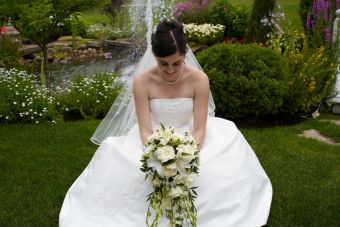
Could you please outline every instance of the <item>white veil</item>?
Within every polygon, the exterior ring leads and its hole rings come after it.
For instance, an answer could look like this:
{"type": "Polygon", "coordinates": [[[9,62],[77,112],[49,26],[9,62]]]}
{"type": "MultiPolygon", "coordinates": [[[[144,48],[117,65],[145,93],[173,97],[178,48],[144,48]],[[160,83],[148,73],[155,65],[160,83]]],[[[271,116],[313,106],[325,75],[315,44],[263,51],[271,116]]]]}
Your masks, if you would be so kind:
{"type": "MultiPolygon", "coordinates": [[[[133,78],[145,69],[156,63],[156,60],[152,52],[151,43],[151,37],[153,25],[152,6],[152,0],[147,0],[147,6],[145,10],[146,15],[145,20],[148,28],[146,36],[147,42],[147,48],[143,56],[138,63],[137,66],[131,66],[127,68],[123,74],[127,79],[122,92],[118,96],[111,107],[108,113],[99,125],[91,138],[92,142],[99,145],[108,137],[113,136],[125,136],[129,131],[137,122],[133,94],[133,78]]],[[[187,45],[188,51],[185,56],[185,63],[197,69],[202,70],[195,56],[189,46],[187,45]]],[[[215,115],[215,105],[210,91],[209,97],[208,112],[210,117],[215,115]]],[[[165,19],[164,12],[164,1],[160,7],[160,18],[165,19]]]]}
{"type": "MultiPolygon", "coordinates": [[[[151,49],[151,45],[148,46],[143,56],[135,68],[129,72],[126,70],[125,74],[127,74],[128,79],[124,86],[123,90],[116,99],[110,109],[108,113],[99,125],[91,138],[92,142],[99,145],[109,136],[122,136],[126,135],[131,128],[137,123],[137,121],[133,96],[132,90],[133,82],[133,78],[137,75],[143,70],[147,68],[156,63],[154,56],[151,49]]],[[[203,70],[197,61],[195,56],[189,46],[185,58],[185,63],[201,70],[203,70]]],[[[215,116],[215,105],[210,91],[208,110],[209,116],[215,116]]]]}

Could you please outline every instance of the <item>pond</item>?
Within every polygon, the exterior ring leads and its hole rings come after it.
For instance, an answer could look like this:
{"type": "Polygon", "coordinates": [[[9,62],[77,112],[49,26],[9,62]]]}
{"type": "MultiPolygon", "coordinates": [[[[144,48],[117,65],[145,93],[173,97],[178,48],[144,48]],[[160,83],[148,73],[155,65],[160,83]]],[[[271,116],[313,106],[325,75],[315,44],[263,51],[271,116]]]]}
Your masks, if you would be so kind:
{"type": "Polygon", "coordinates": [[[57,84],[65,80],[71,80],[72,77],[76,75],[81,75],[90,76],[96,73],[105,72],[109,73],[114,72],[118,72],[124,69],[135,62],[133,52],[131,48],[115,47],[116,48],[111,48],[105,51],[105,53],[111,53],[112,58],[106,58],[103,56],[90,59],[82,60],[75,60],[71,62],[66,64],[60,63],[50,63],[48,67],[49,67],[49,75],[52,80],[52,84],[57,84]]]}

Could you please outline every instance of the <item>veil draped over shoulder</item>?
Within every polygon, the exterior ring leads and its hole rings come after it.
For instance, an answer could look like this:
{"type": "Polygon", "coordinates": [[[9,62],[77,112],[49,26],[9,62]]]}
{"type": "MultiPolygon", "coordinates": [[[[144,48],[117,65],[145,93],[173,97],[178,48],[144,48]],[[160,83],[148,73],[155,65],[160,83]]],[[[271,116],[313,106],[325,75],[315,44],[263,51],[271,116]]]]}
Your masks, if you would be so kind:
{"type": "MultiPolygon", "coordinates": [[[[151,49],[151,45],[148,46],[143,56],[134,69],[129,72],[126,71],[127,77],[128,78],[121,93],[118,96],[111,107],[109,111],[105,117],[99,125],[91,138],[91,141],[99,146],[107,137],[114,136],[122,136],[126,135],[129,131],[137,122],[135,107],[132,89],[133,87],[133,78],[145,69],[157,63],[151,49]]],[[[188,47],[188,51],[185,57],[185,63],[190,65],[195,68],[202,70],[192,50],[188,47]]],[[[209,116],[215,116],[215,105],[210,91],[209,98],[208,112],[209,116]]]]}

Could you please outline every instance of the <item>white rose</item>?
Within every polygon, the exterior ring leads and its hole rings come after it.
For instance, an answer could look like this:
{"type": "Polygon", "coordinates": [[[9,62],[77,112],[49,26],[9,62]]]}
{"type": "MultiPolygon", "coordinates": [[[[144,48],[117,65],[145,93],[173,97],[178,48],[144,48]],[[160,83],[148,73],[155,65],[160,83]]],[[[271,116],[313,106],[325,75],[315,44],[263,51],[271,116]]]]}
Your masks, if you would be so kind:
{"type": "Polygon", "coordinates": [[[169,146],[162,146],[164,147],[160,147],[155,151],[155,155],[159,161],[160,160],[163,163],[168,161],[174,158],[175,158],[175,151],[173,147],[169,146]]]}
{"type": "Polygon", "coordinates": [[[190,186],[198,179],[198,174],[194,173],[190,173],[190,174],[183,176],[183,180],[185,185],[189,187],[190,186]]]}
{"type": "Polygon", "coordinates": [[[147,141],[147,142],[152,143],[154,143],[155,140],[159,140],[160,139],[158,134],[156,133],[151,134],[148,138],[147,141]]]}
{"type": "Polygon", "coordinates": [[[177,185],[181,184],[185,184],[184,177],[184,175],[178,175],[174,177],[174,184],[177,185]]]}
{"type": "Polygon", "coordinates": [[[177,149],[178,150],[177,157],[177,158],[187,162],[188,163],[193,159],[195,158],[196,146],[194,145],[187,144],[185,145],[179,145],[177,149]]]}
{"type": "Polygon", "coordinates": [[[173,198],[179,197],[180,196],[186,193],[182,190],[182,188],[178,186],[175,187],[171,188],[169,193],[168,195],[173,198]]]}
{"type": "Polygon", "coordinates": [[[163,170],[164,176],[168,177],[172,177],[176,175],[177,174],[177,170],[176,169],[168,168],[163,168],[163,170]]]}
{"type": "Polygon", "coordinates": [[[161,180],[157,177],[155,177],[152,181],[152,183],[154,187],[158,187],[162,184],[161,180]]]}

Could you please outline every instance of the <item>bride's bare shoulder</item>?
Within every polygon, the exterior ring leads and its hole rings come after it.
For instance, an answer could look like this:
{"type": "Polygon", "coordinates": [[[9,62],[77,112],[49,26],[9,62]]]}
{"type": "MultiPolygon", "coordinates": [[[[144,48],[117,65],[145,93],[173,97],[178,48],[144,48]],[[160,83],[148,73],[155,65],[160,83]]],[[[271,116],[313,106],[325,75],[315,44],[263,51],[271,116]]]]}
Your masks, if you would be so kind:
{"type": "Polygon", "coordinates": [[[209,83],[208,77],[205,72],[199,69],[193,67],[189,65],[187,67],[188,73],[188,77],[189,77],[191,82],[198,83],[209,83]]]}
{"type": "Polygon", "coordinates": [[[154,80],[155,75],[157,75],[157,68],[153,66],[151,67],[146,69],[142,71],[137,75],[134,77],[134,81],[133,81],[135,85],[144,84],[149,83],[154,80]]]}

